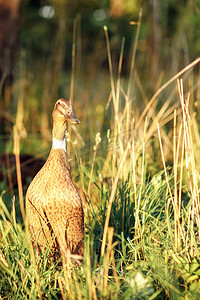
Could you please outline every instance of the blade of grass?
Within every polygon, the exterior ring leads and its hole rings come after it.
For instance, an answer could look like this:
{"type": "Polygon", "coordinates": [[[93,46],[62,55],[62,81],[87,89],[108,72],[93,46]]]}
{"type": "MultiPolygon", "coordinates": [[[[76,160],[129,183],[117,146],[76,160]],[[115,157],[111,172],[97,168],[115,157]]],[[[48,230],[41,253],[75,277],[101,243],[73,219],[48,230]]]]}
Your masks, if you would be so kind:
{"type": "Polygon", "coordinates": [[[123,156],[121,158],[118,170],[116,175],[115,178],[112,189],[110,198],[109,199],[106,215],[106,219],[105,220],[103,236],[101,250],[101,257],[103,257],[104,256],[106,240],[108,229],[110,216],[112,205],[115,195],[117,187],[117,185],[120,175],[121,172],[125,161],[130,147],[129,143],[128,146],[127,146],[123,156]]]}
{"type": "Polygon", "coordinates": [[[142,15],[142,9],[140,9],[139,14],[139,18],[138,18],[136,34],[134,44],[132,56],[131,60],[131,64],[129,78],[127,93],[127,107],[126,122],[127,140],[128,143],[129,135],[129,127],[130,123],[129,123],[131,118],[130,117],[130,100],[131,90],[132,84],[131,84],[133,77],[133,73],[135,62],[136,54],[138,43],[140,29],[141,25],[142,15]]]}
{"type": "Polygon", "coordinates": [[[175,75],[163,85],[160,87],[152,97],[148,103],[148,104],[145,108],[140,117],[137,123],[137,126],[135,127],[139,128],[140,124],[150,107],[163,90],[187,71],[192,68],[200,62],[200,57],[198,58],[188,65],[175,75]]]}

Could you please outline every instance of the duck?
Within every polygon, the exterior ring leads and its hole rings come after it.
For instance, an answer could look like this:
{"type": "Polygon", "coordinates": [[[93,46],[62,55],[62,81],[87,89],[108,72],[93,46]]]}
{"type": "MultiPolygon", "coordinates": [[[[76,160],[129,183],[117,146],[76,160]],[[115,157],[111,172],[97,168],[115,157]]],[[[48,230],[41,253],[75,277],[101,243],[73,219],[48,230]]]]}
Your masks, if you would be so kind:
{"type": "Polygon", "coordinates": [[[66,149],[66,143],[65,134],[68,122],[77,126],[80,122],[74,113],[70,99],[61,98],[56,101],[52,115],[53,119],[52,142],[52,146],[48,158],[43,166],[33,179],[28,188],[26,194],[26,209],[29,229],[33,246],[37,253],[41,253],[42,250],[48,247],[50,255],[57,261],[60,257],[65,258],[69,255],[76,256],[79,260],[83,260],[84,248],[84,213],[81,198],[71,178],[70,166],[66,149]]]}

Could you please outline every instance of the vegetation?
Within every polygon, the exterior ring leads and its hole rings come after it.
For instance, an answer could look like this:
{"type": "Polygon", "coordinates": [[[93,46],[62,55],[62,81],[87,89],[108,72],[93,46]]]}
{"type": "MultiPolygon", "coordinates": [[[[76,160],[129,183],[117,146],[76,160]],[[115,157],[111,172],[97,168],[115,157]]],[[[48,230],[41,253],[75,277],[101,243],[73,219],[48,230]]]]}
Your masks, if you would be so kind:
{"type": "Polygon", "coordinates": [[[74,45],[78,38],[76,21],[73,27],[72,67],[70,77],[62,70],[64,62],[64,52],[62,36],[62,26],[58,28],[58,34],[52,44],[58,46],[40,66],[27,64],[27,54],[22,51],[18,71],[11,87],[11,98],[8,100],[6,91],[1,95],[4,106],[3,115],[8,120],[3,130],[9,133],[1,149],[15,154],[18,189],[11,196],[5,182],[1,183],[0,214],[0,295],[2,299],[167,299],[200,299],[200,236],[199,161],[198,156],[200,144],[198,100],[200,96],[199,73],[200,57],[170,76],[161,74],[152,97],[147,96],[137,71],[137,52],[142,23],[142,11],[134,24],[134,38],[128,66],[129,76],[122,76],[125,39],[122,39],[117,68],[113,66],[112,52],[109,30],[105,25],[102,29],[105,35],[109,72],[103,70],[94,76],[94,69],[88,78],[78,71],[79,53],[74,45]],[[68,127],[67,146],[71,164],[73,180],[84,193],[85,229],[85,251],[83,264],[77,265],[69,260],[68,268],[63,268],[48,259],[48,249],[44,249],[40,256],[35,255],[30,239],[25,212],[24,201],[25,189],[22,185],[20,169],[20,153],[27,153],[46,158],[51,144],[51,112],[57,96],[66,96],[66,89],[72,100],[75,113],[82,122],[78,128],[68,127]]]}

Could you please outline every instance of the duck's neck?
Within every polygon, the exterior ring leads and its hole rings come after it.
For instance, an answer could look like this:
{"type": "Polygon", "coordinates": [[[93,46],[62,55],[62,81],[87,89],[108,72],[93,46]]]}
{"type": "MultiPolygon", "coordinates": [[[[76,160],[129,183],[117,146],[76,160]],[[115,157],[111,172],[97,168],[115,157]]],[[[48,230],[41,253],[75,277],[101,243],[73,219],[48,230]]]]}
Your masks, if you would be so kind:
{"type": "Polygon", "coordinates": [[[53,149],[57,149],[64,150],[66,153],[66,142],[65,137],[63,140],[59,140],[55,138],[53,138],[52,141],[52,147],[53,149]]]}
{"type": "Polygon", "coordinates": [[[66,125],[65,123],[58,122],[54,122],[53,126],[52,139],[52,147],[53,149],[57,149],[64,150],[66,153],[66,141],[65,137],[66,125]]]}

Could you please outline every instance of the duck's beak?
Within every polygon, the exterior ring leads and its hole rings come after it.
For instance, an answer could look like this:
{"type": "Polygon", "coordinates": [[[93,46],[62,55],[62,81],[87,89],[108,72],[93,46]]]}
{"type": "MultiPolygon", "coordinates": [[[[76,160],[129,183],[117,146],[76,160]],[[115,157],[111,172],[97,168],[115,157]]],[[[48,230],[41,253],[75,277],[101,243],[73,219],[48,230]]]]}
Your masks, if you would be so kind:
{"type": "Polygon", "coordinates": [[[67,121],[72,124],[74,125],[78,125],[80,122],[80,121],[76,116],[73,111],[72,111],[70,115],[67,115],[67,121]]]}

